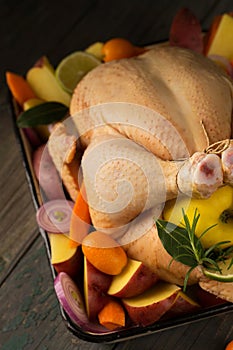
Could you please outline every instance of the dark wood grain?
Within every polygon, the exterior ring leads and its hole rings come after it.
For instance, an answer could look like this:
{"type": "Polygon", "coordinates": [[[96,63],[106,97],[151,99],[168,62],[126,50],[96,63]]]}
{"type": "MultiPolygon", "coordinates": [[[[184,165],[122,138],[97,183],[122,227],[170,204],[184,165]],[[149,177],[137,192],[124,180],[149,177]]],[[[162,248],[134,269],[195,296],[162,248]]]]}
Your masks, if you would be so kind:
{"type": "Polygon", "coordinates": [[[25,169],[22,160],[22,156],[19,145],[14,132],[13,125],[13,121],[11,108],[9,103],[0,105],[0,113],[1,117],[0,130],[1,140],[0,157],[2,166],[0,167],[1,191],[1,201],[0,220],[1,224],[0,231],[0,238],[1,242],[0,249],[0,281],[4,279],[27,249],[32,241],[38,236],[38,229],[35,218],[35,210],[32,201],[31,193],[29,191],[28,183],[26,179],[25,169]]]}
{"type": "Polygon", "coordinates": [[[139,0],[107,2],[103,0],[69,0],[58,2],[21,0],[23,1],[2,0],[0,4],[0,162],[0,243],[0,350],[38,350],[104,349],[142,349],[190,350],[201,349],[223,350],[227,342],[233,338],[233,312],[133,340],[129,340],[119,344],[94,344],[85,342],[72,335],[67,329],[60,315],[60,309],[53,288],[52,277],[44,244],[35,220],[35,211],[25,172],[19,145],[15,135],[8,92],[5,83],[5,71],[10,70],[23,74],[31,67],[38,58],[45,54],[55,66],[64,55],[76,50],[81,49],[96,41],[104,41],[111,37],[122,36],[139,45],[167,39],[172,18],[178,9],[185,6],[193,10],[201,22],[203,30],[207,29],[216,14],[233,10],[232,0],[215,1],[211,0],[191,2],[187,0],[174,1],[166,0],[159,2],[152,0],[139,0]]]}

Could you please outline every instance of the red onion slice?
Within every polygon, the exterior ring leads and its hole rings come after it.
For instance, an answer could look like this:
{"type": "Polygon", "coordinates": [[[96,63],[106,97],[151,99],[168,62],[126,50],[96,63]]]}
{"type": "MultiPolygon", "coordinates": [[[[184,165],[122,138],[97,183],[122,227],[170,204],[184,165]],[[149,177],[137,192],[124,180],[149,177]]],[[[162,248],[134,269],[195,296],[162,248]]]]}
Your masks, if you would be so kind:
{"type": "Polygon", "coordinates": [[[57,276],[54,282],[54,286],[56,294],[60,303],[68,315],[72,320],[76,324],[87,331],[100,333],[104,333],[109,332],[105,328],[97,324],[92,323],[88,320],[82,295],[77,286],[69,276],[69,275],[64,272],[60,272],[57,276]]]}
{"type": "Polygon", "coordinates": [[[38,225],[44,229],[49,232],[56,233],[69,233],[70,221],[74,204],[72,201],[65,200],[61,199],[53,200],[47,202],[40,207],[37,212],[36,217],[38,225]]]}

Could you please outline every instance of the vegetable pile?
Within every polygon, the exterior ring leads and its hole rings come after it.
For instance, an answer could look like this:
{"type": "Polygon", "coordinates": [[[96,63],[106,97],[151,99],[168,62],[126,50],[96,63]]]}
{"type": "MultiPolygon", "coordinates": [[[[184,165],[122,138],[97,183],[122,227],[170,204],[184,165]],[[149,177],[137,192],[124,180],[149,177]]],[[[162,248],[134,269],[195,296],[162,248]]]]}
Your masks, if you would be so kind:
{"type": "MultiPolygon", "coordinates": [[[[112,60],[133,57],[143,53],[150,48],[136,46],[126,39],[114,38],[104,43],[98,42],[90,46],[83,52],[77,51],[62,59],[59,65],[54,69],[46,56],[41,57],[27,73],[26,78],[11,72],[6,73],[7,84],[20,109],[17,124],[25,134],[32,150],[32,164],[35,175],[41,187],[43,203],[37,213],[38,225],[47,231],[51,248],[51,262],[57,274],[54,284],[57,296],[64,309],[74,323],[89,332],[102,333],[136,325],[147,326],[161,319],[176,317],[224,302],[221,298],[217,298],[204,291],[198,285],[188,286],[191,271],[199,267],[208,278],[226,283],[233,281],[233,241],[232,237],[233,221],[233,189],[227,186],[216,191],[212,197],[207,200],[191,200],[187,212],[182,209],[188,205],[182,200],[177,203],[170,201],[166,203],[163,213],[163,217],[155,222],[161,242],[171,257],[171,265],[174,259],[189,267],[184,282],[184,287],[163,281],[141,261],[130,258],[117,240],[102,232],[93,230],[82,176],[77,186],[74,197],[70,198],[64,189],[66,187],[51,158],[46,143],[52,130],[68,116],[70,99],[75,87],[85,74],[99,65],[112,60]],[[215,207],[216,216],[211,219],[209,206],[215,207]],[[176,206],[175,217],[170,216],[176,206]],[[227,233],[223,235],[219,234],[220,229],[227,233]],[[230,198],[226,204],[223,199],[230,198]],[[212,238],[215,231],[215,241],[212,238]],[[220,236],[225,236],[223,241],[220,236]]],[[[231,14],[220,15],[214,20],[210,30],[204,37],[198,19],[187,9],[182,9],[176,14],[171,27],[169,45],[178,46],[193,50],[207,56],[233,78],[233,53],[230,39],[233,33],[233,18],[231,14]]],[[[73,154],[66,155],[65,171],[71,174],[73,170],[73,154]]],[[[82,158],[82,149],[78,150],[79,157],[82,158]]],[[[81,172],[80,167],[74,171],[81,172]]]]}

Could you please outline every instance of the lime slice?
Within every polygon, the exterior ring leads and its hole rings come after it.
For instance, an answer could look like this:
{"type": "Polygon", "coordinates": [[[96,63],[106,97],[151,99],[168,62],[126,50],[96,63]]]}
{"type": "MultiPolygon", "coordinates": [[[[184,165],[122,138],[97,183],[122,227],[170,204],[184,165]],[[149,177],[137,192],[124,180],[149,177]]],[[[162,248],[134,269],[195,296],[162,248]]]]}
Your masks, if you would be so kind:
{"type": "Polygon", "coordinates": [[[81,51],[77,51],[67,56],[61,60],[56,69],[55,74],[58,81],[63,89],[68,92],[72,94],[76,86],[81,79],[91,70],[100,64],[101,64],[100,60],[90,54],[86,52],[81,51]]]}
{"type": "Polygon", "coordinates": [[[219,263],[218,264],[219,267],[221,271],[221,273],[218,271],[216,271],[205,269],[203,271],[204,274],[211,279],[213,279],[222,282],[233,282],[233,264],[231,264],[232,260],[232,258],[230,258],[226,260],[219,263]]]}

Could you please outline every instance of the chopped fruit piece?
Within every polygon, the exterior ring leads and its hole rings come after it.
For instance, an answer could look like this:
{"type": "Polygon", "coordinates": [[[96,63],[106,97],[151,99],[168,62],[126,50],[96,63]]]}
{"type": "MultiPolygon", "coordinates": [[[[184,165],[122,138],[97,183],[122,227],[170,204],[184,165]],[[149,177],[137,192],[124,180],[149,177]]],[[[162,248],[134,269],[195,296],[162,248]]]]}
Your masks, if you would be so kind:
{"type": "Polygon", "coordinates": [[[28,82],[37,96],[39,98],[46,101],[51,101],[63,103],[64,105],[69,106],[70,102],[70,95],[61,88],[55,76],[55,73],[50,64],[47,58],[43,57],[39,60],[39,63],[37,63],[26,73],[26,78],[28,82]]]}
{"type": "Polygon", "coordinates": [[[76,86],[81,79],[91,70],[101,64],[100,60],[95,57],[87,52],[77,51],[65,57],[59,64],[56,69],[56,76],[57,80],[62,88],[62,89],[71,94],[72,94],[76,86]]]}
{"type": "Polygon", "coordinates": [[[44,101],[40,99],[36,98],[31,98],[27,100],[23,103],[23,110],[25,111],[38,105],[44,103],[44,101]]]}
{"type": "Polygon", "coordinates": [[[161,318],[172,306],[176,298],[177,294],[181,289],[175,285],[160,281],[156,284],[145,292],[135,297],[122,299],[124,305],[132,321],[136,324],[144,326],[148,326],[161,318]]]}
{"type": "Polygon", "coordinates": [[[232,61],[233,57],[233,47],[232,43],[233,31],[233,16],[232,16],[228,14],[224,14],[221,18],[220,23],[219,23],[215,34],[209,46],[208,50],[206,54],[209,55],[220,55],[225,57],[232,61]]]}
{"type": "Polygon", "coordinates": [[[104,43],[100,42],[97,42],[93,44],[88,47],[85,51],[86,52],[93,55],[94,56],[101,61],[103,59],[103,55],[102,50],[104,43]]]}
{"type": "Polygon", "coordinates": [[[63,234],[49,233],[49,238],[51,250],[51,263],[54,267],[57,273],[62,272],[66,272],[69,276],[75,280],[77,279],[82,269],[83,265],[83,255],[80,247],[71,247],[69,243],[69,238],[63,234]]]}
{"type": "Polygon", "coordinates": [[[107,291],[110,285],[112,277],[109,275],[105,274],[97,269],[84,257],[84,295],[87,313],[90,320],[96,319],[98,314],[103,307],[111,300],[111,296],[107,295],[107,291]]]}
{"type": "Polygon", "coordinates": [[[130,297],[138,295],[142,293],[153,285],[159,278],[146,266],[142,262],[128,258],[128,262],[126,266],[119,275],[114,276],[112,282],[108,291],[108,294],[118,297],[123,298],[130,297]]]}
{"type": "Polygon", "coordinates": [[[201,26],[199,21],[192,11],[186,8],[181,8],[177,13],[173,20],[170,31],[169,39],[170,45],[175,46],[187,48],[197,52],[202,53],[203,51],[203,46],[202,31],[201,26]]]}

